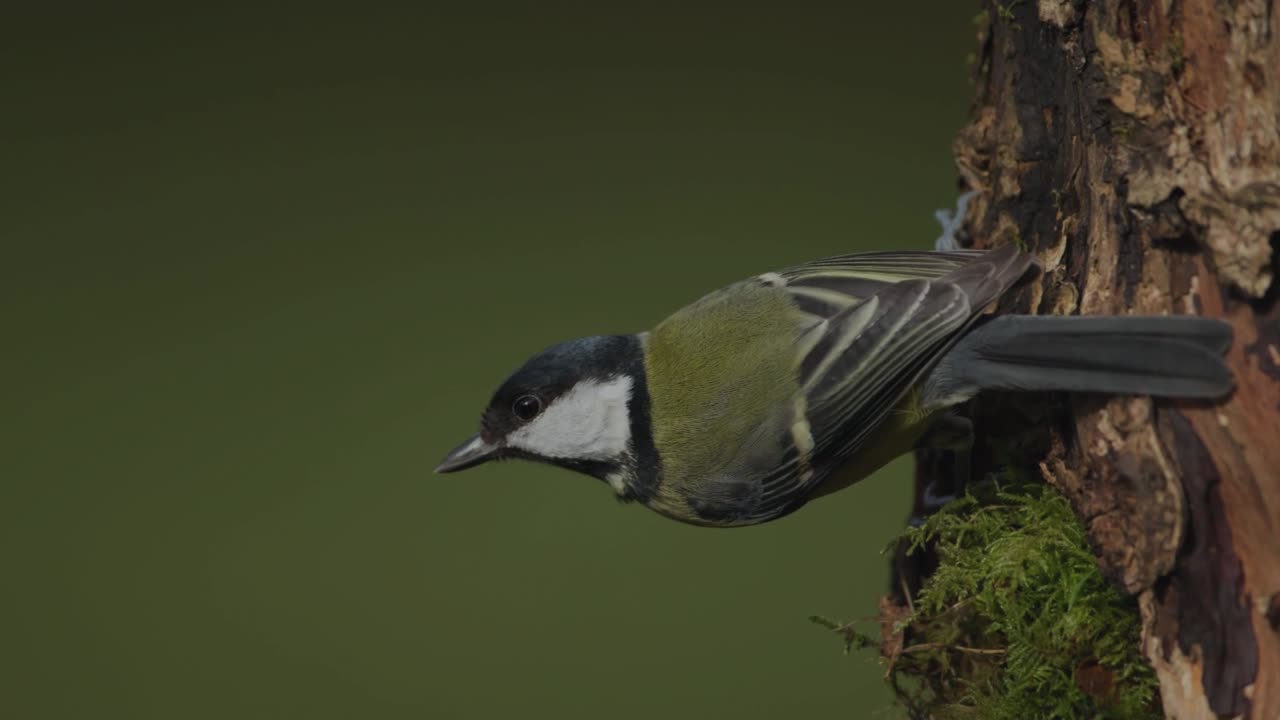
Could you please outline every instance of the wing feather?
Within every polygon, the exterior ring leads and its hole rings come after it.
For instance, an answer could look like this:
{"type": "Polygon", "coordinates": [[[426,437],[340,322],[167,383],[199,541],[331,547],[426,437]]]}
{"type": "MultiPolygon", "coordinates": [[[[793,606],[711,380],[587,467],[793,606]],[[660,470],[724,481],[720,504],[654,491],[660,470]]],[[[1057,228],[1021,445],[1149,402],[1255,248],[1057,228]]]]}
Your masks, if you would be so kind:
{"type": "Polygon", "coordinates": [[[884,416],[909,388],[920,364],[934,360],[931,351],[949,338],[966,323],[971,315],[968,299],[960,289],[951,284],[920,280],[898,284],[882,296],[882,304],[888,308],[880,321],[869,326],[849,352],[837,362],[808,395],[809,421],[814,437],[815,455],[829,460],[855,452],[867,434],[881,423],[884,416]]]}
{"type": "Polygon", "coordinates": [[[1009,246],[990,251],[871,253],[817,261],[776,274],[797,297],[814,295],[814,288],[841,295],[845,305],[802,336],[800,370],[802,419],[812,440],[810,453],[789,451],[781,464],[761,480],[752,519],[774,517],[800,505],[825,477],[824,470],[833,469],[858,451],[910,388],[985,307],[1024,274],[1032,259],[1009,246]]]}
{"type": "Polygon", "coordinates": [[[825,317],[832,317],[902,281],[938,279],[974,262],[984,251],[960,250],[949,252],[919,251],[882,251],[829,257],[767,274],[771,284],[779,283],[788,290],[804,312],[825,317]]]}

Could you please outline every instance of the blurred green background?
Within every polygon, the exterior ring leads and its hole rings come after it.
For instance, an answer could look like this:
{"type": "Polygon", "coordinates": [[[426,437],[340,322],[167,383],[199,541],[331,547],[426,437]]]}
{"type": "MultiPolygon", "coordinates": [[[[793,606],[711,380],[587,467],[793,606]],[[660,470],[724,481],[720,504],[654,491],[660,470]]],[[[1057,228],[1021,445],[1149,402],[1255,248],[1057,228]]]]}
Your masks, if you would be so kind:
{"type": "Polygon", "coordinates": [[[0,713],[10,718],[678,718],[871,717],[889,701],[871,656],[841,656],[838,639],[805,620],[809,614],[871,615],[888,576],[881,549],[902,524],[909,498],[907,463],[770,526],[728,531],[686,527],[614,501],[602,483],[542,467],[511,462],[449,477],[430,474],[441,454],[472,431],[492,388],[531,352],[564,337],[642,329],[712,287],[790,263],[856,249],[928,246],[937,233],[932,211],[955,202],[950,140],[966,117],[972,6],[935,2],[690,9],[681,5],[485,4],[468,11],[278,8],[12,9],[0,42],[4,376],[0,713]]]}

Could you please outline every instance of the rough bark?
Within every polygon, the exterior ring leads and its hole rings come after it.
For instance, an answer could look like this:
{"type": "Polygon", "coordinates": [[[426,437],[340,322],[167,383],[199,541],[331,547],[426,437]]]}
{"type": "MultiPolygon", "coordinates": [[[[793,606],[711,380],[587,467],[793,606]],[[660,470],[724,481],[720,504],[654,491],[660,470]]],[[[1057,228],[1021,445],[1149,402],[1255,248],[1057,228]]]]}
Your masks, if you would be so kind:
{"type": "Polygon", "coordinates": [[[1228,356],[1238,387],[1225,403],[1157,402],[1144,398],[996,397],[973,408],[979,435],[975,474],[993,469],[993,447],[1013,456],[1067,494],[1088,530],[1100,567],[1119,587],[1138,596],[1144,624],[1143,650],[1157,671],[1165,713],[1171,718],[1280,718],[1280,289],[1275,279],[1280,241],[1280,0],[1015,0],[1012,4],[988,2],[974,67],[975,97],[971,124],[961,132],[954,147],[964,186],[981,192],[970,208],[969,225],[979,247],[1017,241],[1040,257],[1045,272],[1004,305],[1003,310],[1047,314],[1200,314],[1224,318],[1234,326],[1236,340],[1228,356]]]}

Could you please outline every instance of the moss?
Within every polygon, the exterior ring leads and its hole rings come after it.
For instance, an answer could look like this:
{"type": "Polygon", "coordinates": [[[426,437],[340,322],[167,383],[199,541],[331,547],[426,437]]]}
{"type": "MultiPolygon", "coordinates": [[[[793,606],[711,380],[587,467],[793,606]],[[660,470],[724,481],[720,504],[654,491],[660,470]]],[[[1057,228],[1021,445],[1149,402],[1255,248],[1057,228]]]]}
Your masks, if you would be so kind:
{"type": "Polygon", "coordinates": [[[1009,241],[1016,246],[1021,252],[1029,252],[1029,247],[1026,241],[1018,230],[1014,228],[1009,241]]]}
{"type": "Polygon", "coordinates": [[[902,538],[915,552],[927,547],[937,554],[938,566],[915,597],[913,608],[881,609],[882,638],[874,638],[853,626],[814,618],[844,636],[846,650],[876,646],[889,665],[887,676],[910,717],[1021,720],[1032,718],[1105,718],[1121,720],[1161,717],[1155,676],[1139,649],[1139,622],[1135,603],[1105,582],[1086,543],[1085,533],[1066,500],[1047,486],[1032,483],[1002,488],[990,480],[973,494],[953,503],[902,538]]]}
{"type": "Polygon", "coordinates": [[[1175,77],[1181,75],[1185,67],[1185,56],[1184,41],[1180,32],[1175,32],[1169,45],[1169,54],[1170,70],[1175,77]]]}
{"type": "Polygon", "coordinates": [[[1015,32],[1021,32],[1021,25],[1016,20],[1016,16],[1014,12],[1014,8],[1021,4],[1024,0],[1010,0],[1010,2],[1004,3],[995,3],[998,18],[1003,22],[1008,23],[1010,28],[1015,32]]]}

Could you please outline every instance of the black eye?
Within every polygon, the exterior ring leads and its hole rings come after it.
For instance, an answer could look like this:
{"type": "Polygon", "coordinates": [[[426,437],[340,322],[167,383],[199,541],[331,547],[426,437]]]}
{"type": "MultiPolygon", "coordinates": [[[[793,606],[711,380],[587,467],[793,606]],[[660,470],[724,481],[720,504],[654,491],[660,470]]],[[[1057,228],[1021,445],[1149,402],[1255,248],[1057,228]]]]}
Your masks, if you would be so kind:
{"type": "Polygon", "coordinates": [[[512,411],[516,417],[522,421],[527,421],[531,420],[539,414],[543,408],[542,402],[538,397],[531,395],[525,395],[516,399],[512,406],[512,411]]]}

